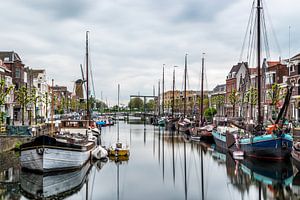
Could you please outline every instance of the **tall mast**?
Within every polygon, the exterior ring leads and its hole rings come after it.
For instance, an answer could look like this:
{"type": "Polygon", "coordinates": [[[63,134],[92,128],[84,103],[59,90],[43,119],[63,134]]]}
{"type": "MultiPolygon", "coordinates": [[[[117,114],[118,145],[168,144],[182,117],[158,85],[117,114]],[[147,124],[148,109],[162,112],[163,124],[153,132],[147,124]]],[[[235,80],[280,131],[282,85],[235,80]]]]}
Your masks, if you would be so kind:
{"type": "Polygon", "coordinates": [[[160,116],[160,79],[158,82],[158,116],[160,116]]]}
{"type": "Polygon", "coordinates": [[[87,114],[88,126],[90,121],[90,116],[89,101],[89,72],[88,63],[89,59],[88,55],[89,57],[88,52],[88,35],[89,31],[86,31],[86,90],[87,106],[87,114]]]}
{"type": "Polygon", "coordinates": [[[51,92],[52,93],[51,96],[51,135],[53,135],[54,131],[54,123],[53,125],[54,119],[54,79],[52,79],[52,83],[51,92]]]}
{"type": "Polygon", "coordinates": [[[186,114],[186,85],[187,79],[186,81],[187,77],[187,54],[185,54],[185,63],[184,78],[184,111],[183,115],[184,113],[183,117],[185,118],[186,114]]]}
{"type": "MultiPolygon", "coordinates": [[[[117,130],[118,128],[117,133],[117,140],[119,143],[119,117],[117,117],[118,123],[117,121],[118,125],[117,123],[117,130]]],[[[118,84],[118,113],[119,111],[119,102],[120,88],[120,84],[118,84]]]]}
{"type": "Polygon", "coordinates": [[[175,67],[177,66],[174,66],[173,73],[173,81],[172,96],[172,116],[174,119],[174,112],[175,98],[175,67]]]}
{"type": "Polygon", "coordinates": [[[118,84],[118,113],[119,111],[119,103],[120,89],[120,84],[118,84]]]}
{"type": "Polygon", "coordinates": [[[163,70],[162,85],[162,114],[164,117],[164,99],[165,101],[164,92],[164,72],[165,64],[163,64],[163,70]]]}
{"type": "Polygon", "coordinates": [[[200,108],[200,126],[204,125],[203,124],[203,107],[204,93],[203,89],[204,81],[204,57],[205,53],[203,53],[202,62],[201,78],[201,100],[200,105],[201,103],[200,108]]]}
{"type": "Polygon", "coordinates": [[[261,9],[260,0],[257,0],[257,61],[258,79],[257,77],[258,84],[258,88],[257,86],[258,92],[258,124],[262,124],[261,106],[261,76],[260,72],[261,58],[261,24],[261,9]]]}

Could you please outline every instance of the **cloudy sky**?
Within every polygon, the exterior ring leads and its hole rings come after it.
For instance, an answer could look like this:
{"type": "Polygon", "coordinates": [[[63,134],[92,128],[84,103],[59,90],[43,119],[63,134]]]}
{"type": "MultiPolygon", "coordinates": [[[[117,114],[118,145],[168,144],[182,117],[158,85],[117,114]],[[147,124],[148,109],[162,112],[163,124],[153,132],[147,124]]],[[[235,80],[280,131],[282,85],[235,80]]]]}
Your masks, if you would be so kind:
{"type": "MultiPolygon", "coordinates": [[[[127,102],[130,94],[151,95],[155,84],[157,93],[157,83],[162,75],[162,66],[166,63],[166,89],[171,89],[172,70],[174,65],[179,66],[176,70],[176,89],[182,89],[184,56],[188,52],[189,89],[199,90],[199,75],[202,53],[205,52],[206,72],[207,81],[206,89],[212,89],[215,85],[225,83],[225,78],[232,65],[236,64],[239,60],[247,24],[253,0],[92,0],[11,0],[0,2],[1,13],[0,21],[2,29],[0,33],[1,50],[15,50],[23,60],[24,64],[33,68],[46,68],[49,81],[53,78],[58,85],[66,85],[71,91],[75,80],[81,77],[80,65],[85,59],[85,31],[90,30],[90,54],[95,86],[96,97],[100,98],[103,90],[103,99],[112,104],[116,102],[117,96],[117,83],[121,84],[121,98],[123,103],[127,102]]],[[[265,0],[267,7],[266,19],[272,18],[270,25],[276,34],[279,47],[270,45],[272,60],[278,60],[279,52],[282,58],[287,58],[289,54],[289,26],[291,26],[291,56],[300,52],[300,42],[297,36],[300,32],[298,24],[300,5],[299,0],[265,0]]],[[[269,44],[276,44],[276,40],[270,36],[269,44]]]]}

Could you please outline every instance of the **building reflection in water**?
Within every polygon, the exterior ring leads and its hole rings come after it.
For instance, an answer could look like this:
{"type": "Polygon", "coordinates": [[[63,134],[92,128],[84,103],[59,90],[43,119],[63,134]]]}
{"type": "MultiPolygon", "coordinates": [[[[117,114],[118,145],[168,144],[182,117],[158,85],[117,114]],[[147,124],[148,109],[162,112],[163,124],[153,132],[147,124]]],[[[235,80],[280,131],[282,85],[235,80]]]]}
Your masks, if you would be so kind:
{"type": "Polygon", "coordinates": [[[19,191],[19,171],[20,173],[19,166],[19,160],[17,156],[16,156],[14,152],[3,152],[5,153],[0,153],[0,199],[20,199],[21,195],[19,191]]]}
{"type": "Polygon", "coordinates": [[[231,184],[234,188],[240,192],[242,200],[245,194],[245,193],[249,193],[250,187],[254,185],[257,190],[257,199],[289,199],[293,196],[292,191],[293,173],[293,169],[292,164],[290,160],[284,161],[264,161],[258,160],[251,158],[240,160],[234,160],[230,154],[219,151],[218,152],[218,148],[214,154],[217,160],[222,160],[223,165],[226,158],[226,168],[227,174],[231,184]]]}
{"type": "MultiPolygon", "coordinates": [[[[190,199],[195,196],[195,183],[199,182],[198,189],[199,199],[210,199],[207,195],[207,191],[214,192],[213,186],[207,189],[207,179],[209,179],[213,172],[208,173],[208,167],[206,162],[209,162],[209,158],[219,165],[223,166],[226,170],[228,182],[240,196],[241,199],[246,199],[254,195],[259,199],[290,199],[299,198],[300,190],[300,175],[293,177],[293,167],[290,160],[279,162],[262,161],[254,159],[234,160],[231,155],[216,149],[213,145],[202,142],[194,143],[182,135],[175,132],[169,132],[158,129],[154,137],[158,145],[153,142],[153,152],[157,152],[158,157],[158,161],[162,163],[162,181],[165,182],[167,173],[171,173],[174,188],[182,183],[184,195],[184,199],[190,199]],[[189,179],[197,175],[197,180],[193,180],[193,184],[189,179]],[[198,160],[194,160],[193,154],[199,155],[198,160]],[[197,169],[192,169],[193,164],[197,169]],[[170,145],[170,148],[166,148],[166,145],[170,145]],[[169,158],[171,162],[166,163],[169,158]],[[167,168],[166,164],[171,166],[167,168]],[[175,177],[184,177],[182,179],[175,177]]],[[[216,179],[214,176],[210,178],[216,179]]]]}

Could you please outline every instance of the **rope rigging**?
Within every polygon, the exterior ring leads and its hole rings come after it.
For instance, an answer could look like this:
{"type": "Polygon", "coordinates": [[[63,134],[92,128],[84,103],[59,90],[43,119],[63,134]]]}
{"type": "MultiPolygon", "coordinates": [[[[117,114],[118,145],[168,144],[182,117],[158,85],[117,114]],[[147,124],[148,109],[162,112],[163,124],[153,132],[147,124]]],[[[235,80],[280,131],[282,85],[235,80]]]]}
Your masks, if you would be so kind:
{"type": "MultiPolygon", "coordinates": [[[[253,0],[251,10],[246,29],[246,31],[243,42],[241,51],[240,56],[239,62],[246,61],[249,65],[247,66],[252,67],[256,66],[257,62],[255,58],[256,57],[256,53],[257,43],[256,45],[257,37],[257,33],[256,29],[257,23],[257,17],[258,19],[257,12],[254,11],[257,9],[255,4],[256,0],[253,0]],[[247,47],[247,52],[246,50],[247,47]],[[246,56],[245,54],[246,51],[246,56]]],[[[270,33],[273,38],[274,38],[277,51],[278,51],[279,55],[281,55],[281,50],[274,30],[270,16],[263,0],[262,2],[261,13],[261,17],[262,21],[261,25],[262,33],[261,35],[263,44],[261,52],[262,51],[264,55],[262,57],[266,58],[268,60],[272,59],[271,58],[270,33]],[[271,32],[266,31],[271,29],[271,32]],[[267,23],[267,19],[265,18],[268,18],[268,25],[267,23]]]]}

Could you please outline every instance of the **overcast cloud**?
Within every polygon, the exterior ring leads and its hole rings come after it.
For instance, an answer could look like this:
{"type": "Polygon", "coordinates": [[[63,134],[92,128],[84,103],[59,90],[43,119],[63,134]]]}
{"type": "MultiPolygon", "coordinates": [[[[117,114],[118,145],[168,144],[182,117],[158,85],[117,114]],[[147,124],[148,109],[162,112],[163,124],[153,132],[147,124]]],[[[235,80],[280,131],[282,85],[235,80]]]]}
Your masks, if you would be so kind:
{"type": "MultiPolygon", "coordinates": [[[[127,102],[130,94],[139,94],[151,95],[154,84],[157,92],[157,83],[162,75],[162,65],[166,63],[166,89],[171,89],[172,66],[177,65],[176,74],[177,78],[176,89],[182,89],[184,56],[188,52],[189,89],[199,90],[199,75],[202,52],[205,52],[207,77],[207,84],[206,89],[211,89],[218,84],[225,83],[226,76],[232,65],[236,64],[239,60],[243,40],[252,2],[252,0],[113,0],[33,0],[27,1],[12,0],[0,2],[1,14],[0,22],[2,29],[0,36],[1,50],[13,50],[19,54],[25,65],[35,68],[45,68],[50,82],[53,77],[58,85],[66,85],[71,91],[75,80],[81,77],[80,64],[84,63],[85,47],[85,31],[90,30],[90,53],[95,85],[96,95],[99,99],[103,90],[103,100],[107,98],[111,105],[117,101],[117,84],[121,83],[121,98],[123,103],[127,102]]],[[[270,16],[281,50],[280,57],[287,58],[289,54],[288,35],[288,27],[291,26],[291,56],[300,52],[300,43],[297,37],[300,32],[298,24],[300,5],[298,0],[266,0],[268,14],[265,16],[270,16]]],[[[271,59],[278,60],[279,52],[275,45],[271,45],[271,59]]],[[[270,43],[276,43],[270,36],[270,43]]]]}

